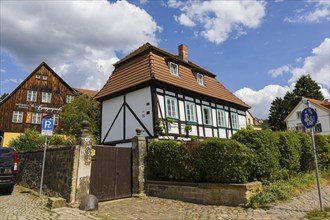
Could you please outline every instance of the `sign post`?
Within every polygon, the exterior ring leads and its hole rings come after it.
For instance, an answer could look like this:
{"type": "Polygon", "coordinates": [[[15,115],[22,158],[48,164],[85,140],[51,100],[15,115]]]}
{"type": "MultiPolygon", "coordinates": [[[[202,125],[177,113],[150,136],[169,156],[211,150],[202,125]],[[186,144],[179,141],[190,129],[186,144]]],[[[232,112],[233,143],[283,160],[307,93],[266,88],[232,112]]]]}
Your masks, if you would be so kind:
{"type": "Polygon", "coordinates": [[[42,120],[42,128],[41,133],[44,137],[45,135],[45,143],[44,147],[43,160],[41,178],[40,189],[39,193],[41,196],[43,183],[44,175],[44,171],[46,155],[47,144],[48,140],[48,136],[52,136],[53,132],[54,125],[53,114],[49,114],[45,116],[44,116],[42,120]]]}
{"type": "Polygon", "coordinates": [[[320,205],[321,211],[323,211],[323,207],[322,196],[320,186],[319,174],[318,169],[317,154],[315,145],[314,134],[314,130],[313,128],[316,124],[318,120],[318,117],[316,111],[309,106],[309,102],[307,99],[307,108],[304,109],[301,113],[301,121],[306,128],[310,128],[312,137],[312,142],[314,158],[315,166],[316,170],[316,174],[318,191],[320,205]]]}

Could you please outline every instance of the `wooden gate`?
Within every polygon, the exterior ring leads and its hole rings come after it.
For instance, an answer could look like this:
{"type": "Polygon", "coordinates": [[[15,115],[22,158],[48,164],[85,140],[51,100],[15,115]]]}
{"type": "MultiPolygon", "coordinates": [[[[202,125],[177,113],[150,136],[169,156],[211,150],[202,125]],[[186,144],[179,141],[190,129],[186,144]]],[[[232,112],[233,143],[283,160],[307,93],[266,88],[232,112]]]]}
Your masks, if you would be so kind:
{"type": "Polygon", "coordinates": [[[96,196],[99,201],[110,200],[121,198],[131,197],[132,187],[132,177],[131,148],[118,147],[108,146],[95,146],[96,153],[92,160],[91,175],[90,189],[90,193],[96,196]]]}

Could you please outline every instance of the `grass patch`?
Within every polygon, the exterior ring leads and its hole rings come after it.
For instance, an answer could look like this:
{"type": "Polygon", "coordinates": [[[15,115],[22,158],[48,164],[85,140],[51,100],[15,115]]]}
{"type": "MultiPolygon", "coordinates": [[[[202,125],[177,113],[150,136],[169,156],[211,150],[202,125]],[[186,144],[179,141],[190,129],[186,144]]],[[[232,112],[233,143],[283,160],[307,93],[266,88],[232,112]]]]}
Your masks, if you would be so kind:
{"type": "MultiPolygon", "coordinates": [[[[316,186],[316,177],[315,173],[308,173],[306,174],[300,174],[294,177],[287,180],[276,181],[263,186],[263,190],[258,192],[255,196],[251,198],[250,203],[251,208],[269,208],[274,202],[288,200],[304,192],[314,189],[316,186]]],[[[329,185],[329,172],[322,172],[321,179],[321,185],[329,185]]]]}
{"type": "Polygon", "coordinates": [[[311,211],[307,213],[307,218],[310,220],[317,220],[330,219],[330,207],[324,207],[324,210],[322,211],[318,209],[318,210],[316,209],[311,211]]]}

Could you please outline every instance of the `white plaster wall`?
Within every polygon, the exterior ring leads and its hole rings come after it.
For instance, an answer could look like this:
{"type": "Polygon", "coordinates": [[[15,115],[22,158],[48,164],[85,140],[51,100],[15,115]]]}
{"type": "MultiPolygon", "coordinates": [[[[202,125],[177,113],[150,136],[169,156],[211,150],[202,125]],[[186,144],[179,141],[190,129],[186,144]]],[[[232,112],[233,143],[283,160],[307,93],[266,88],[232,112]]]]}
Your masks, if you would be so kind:
{"type": "Polygon", "coordinates": [[[221,129],[220,127],[219,132],[219,137],[222,138],[226,138],[226,130],[225,129],[221,129]]]}
{"type": "Polygon", "coordinates": [[[238,115],[239,123],[240,130],[242,128],[246,128],[246,117],[241,115],[238,115]]]}
{"type": "MultiPolygon", "coordinates": [[[[123,103],[123,96],[120,96],[115,98],[102,102],[102,117],[101,136],[101,140],[102,142],[109,129],[119,110],[123,103]]],[[[123,118],[123,112],[121,112],[121,114],[117,119],[115,132],[116,133],[111,136],[118,138],[118,139],[122,138],[123,118]],[[121,126],[118,129],[117,126],[121,126]]],[[[108,134],[108,138],[104,141],[110,141],[111,139],[108,134]]]]}
{"type": "Polygon", "coordinates": [[[217,126],[217,119],[216,121],[217,117],[216,114],[216,110],[215,109],[211,109],[212,114],[212,118],[213,126],[217,126]]]}
{"type": "MultiPolygon", "coordinates": [[[[139,119],[152,135],[153,135],[153,121],[152,108],[151,91],[150,87],[148,87],[129,93],[126,94],[126,102],[137,116],[139,119]]],[[[136,136],[136,128],[140,128],[143,130],[141,134],[146,136],[148,135],[140,124],[129,110],[130,109],[126,108],[126,139],[132,138],[132,137],[136,136]]]]}
{"type": "Polygon", "coordinates": [[[164,101],[164,97],[161,95],[157,95],[158,99],[160,108],[160,110],[158,106],[157,109],[158,107],[158,118],[162,118],[163,116],[165,119],[165,114],[164,101]],[[162,116],[161,114],[162,112],[162,116]]]}
{"type": "Polygon", "coordinates": [[[196,109],[197,117],[198,124],[202,124],[204,122],[202,120],[201,107],[200,105],[196,105],[196,109]]]}
{"type": "Polygon", "coordinates": [[[205,136],[208,137],[213,137],[212,130],[212,128],[205,128],[205,136]]]}
{"type": "Polygon", "coordinates": [[[185,113],[184,102],[180,100],[179,101],[179,116],[180,120],[185,121],[186,120],[185,117],[185,113]]]}

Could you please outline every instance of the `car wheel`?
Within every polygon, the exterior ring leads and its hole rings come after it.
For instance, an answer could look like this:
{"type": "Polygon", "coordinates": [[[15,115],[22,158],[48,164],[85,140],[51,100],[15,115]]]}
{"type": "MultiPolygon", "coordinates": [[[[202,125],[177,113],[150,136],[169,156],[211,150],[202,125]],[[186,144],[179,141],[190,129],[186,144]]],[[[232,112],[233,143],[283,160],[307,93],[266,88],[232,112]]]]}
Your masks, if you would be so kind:
{"type": "Polygon", "coordinates": [[[14,187],[15,186],[11,186],[7,188],[6,189],[6,193],[7,195],[11,195],[13,191],[14,187]]]}

